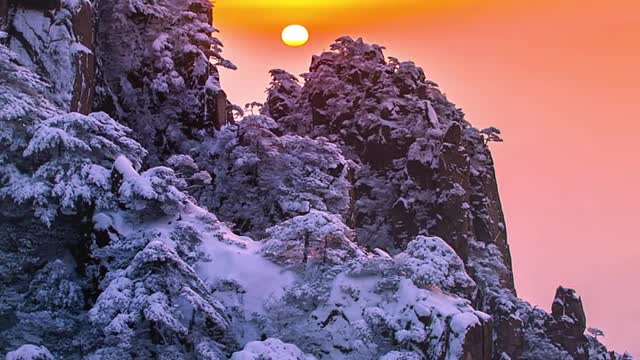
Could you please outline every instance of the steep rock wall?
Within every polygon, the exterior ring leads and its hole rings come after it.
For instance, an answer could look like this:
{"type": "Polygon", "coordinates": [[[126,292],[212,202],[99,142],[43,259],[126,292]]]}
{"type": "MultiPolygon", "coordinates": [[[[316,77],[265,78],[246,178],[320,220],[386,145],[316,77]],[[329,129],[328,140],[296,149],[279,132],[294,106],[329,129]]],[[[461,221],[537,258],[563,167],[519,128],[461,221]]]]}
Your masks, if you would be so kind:
{"type": "Polygon", "coordinates": [[[9,47],[21,56],[21,60],[32,70],[50,82],[49,99],[63,109],[87,114],[91,112],[95,82],[94,29],[94,11],[91,2],[84,0],[79,2],[63,1],[4,1],[0,6],[0,18],[5,19],[9,47]]]}

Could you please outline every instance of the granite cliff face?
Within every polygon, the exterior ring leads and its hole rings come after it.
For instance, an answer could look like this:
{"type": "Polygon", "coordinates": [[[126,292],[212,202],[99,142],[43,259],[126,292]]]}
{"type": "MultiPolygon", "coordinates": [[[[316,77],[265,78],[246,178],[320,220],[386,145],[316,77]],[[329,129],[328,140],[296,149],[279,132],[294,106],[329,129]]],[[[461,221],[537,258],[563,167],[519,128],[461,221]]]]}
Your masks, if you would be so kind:
{"type": "Polygon", "coordinates": [[[314,57],[303,82],[282,70],[275,70],[261,114],[232,121],[232,108],[218,80],[218,66],[235,67],[221,56],[222,45],[212,34],[212,4],[205,0],[70,0],[32,1],[0,0],[0,271],[0,347],[9,359],[358,359],[446,359],[450,360],[529,359],[631,359],[608,351],[596,338],[584,334],[587,324],[581,300],[572,289],[559,288],[549,314],[517,298],[506,229],[489,143],[501,141],[497,128],[476,129],[416,64],[385,57],[382,47],[346,37],[338,39],[327,52],[314,57]]]}
{"type": "Polygon", "coordinates": [[[41,74],[51,81],[49,96],[55,104],[69,111],[87,113],[91,111],[95,84],[95,58],[93,50],[95,46],[93,9],[91,3],[85,2],[65,3],[63,7],[60,1],[40,2],[20,2],[4,1],[0,8],[4,30],[9,33],[7,44],[10,49],[21,55],[21,59],[33,69],[37,69],[41,74]]]}

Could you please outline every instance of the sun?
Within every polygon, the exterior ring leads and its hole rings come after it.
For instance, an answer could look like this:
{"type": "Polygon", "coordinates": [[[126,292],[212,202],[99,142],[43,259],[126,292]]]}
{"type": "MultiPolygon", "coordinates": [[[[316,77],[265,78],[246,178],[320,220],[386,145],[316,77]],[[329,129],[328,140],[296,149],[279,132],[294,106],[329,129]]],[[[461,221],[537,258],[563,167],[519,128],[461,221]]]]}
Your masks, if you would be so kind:
{"type": "Polygon", "coordinates": [[[304,45],[308,42],[309,38],[309,33],[307,29],[303,26],[299,25],[289,25],[283,29],[282,34],[282,41],[287,45],[293,47],[299,47],[304,45]]]}

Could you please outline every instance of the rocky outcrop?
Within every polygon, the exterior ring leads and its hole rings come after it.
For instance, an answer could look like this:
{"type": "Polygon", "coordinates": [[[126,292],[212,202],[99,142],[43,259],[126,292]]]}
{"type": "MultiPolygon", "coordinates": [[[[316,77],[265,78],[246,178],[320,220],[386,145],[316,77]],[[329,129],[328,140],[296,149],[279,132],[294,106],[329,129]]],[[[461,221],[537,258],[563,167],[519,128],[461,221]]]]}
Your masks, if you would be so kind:
{"type": "Polygon", "coordinates": [[[463,355],[461,360],[491,360],[493,357],[493,330],[490,318],[482,318],[480,323],[467,330],[463,346],[463,355]]]}
{"type": "MultiPolygon", "coordinates": [[[[6,21],[8,23],[9,45],[12,50],[21,55],[21,60],[33,70],[51,83],[49,94],[50,100],[64,110],[89,114],[92,109],[96,73],[95,64],[94,12],[92,4],[87,0],[74,2],[46,1],[30,1],[12,2],[10,11],[5,7],[6,21]]],[[[4,8],[0,3],[0,13],[4,8]]]]}
{"type": "Polygon", "coordinates": [[[433,185],[431,189],[435,191],[437,199],[431,207],[435,216],[431,230],[433,234],[447,239],[463,260],[468,260],[468,243],[473,234],[471,212],[464,208],[470,204],[470,172],[471,168],[470,159],[465,147],[461,143],[462,139],[461,128],[457,123],[453,123],[446,131],[443,139],[440,145],[441,149],[440,158],[434,170],[432,166],[433,178],[433,185]]]}
{"type": "Polygon", "coordinates": [[[586,329],[586,316],[583,307],[581,298],[577,296],[575,290],[562,287],[559,287],[556,292],[555,298],[552,305],[552,310],[551,314],[556,321],[564,323],[567,325],[565,333],[574,337],[583,335],[586,329]]]}
{"type": "Polygon", "coordinates": [[[552,319],[549,320],[547,326],[552,340],[573,356],[576,360],[588,359],[588,354],[585,350],[587,340],[584,334],[586,329],[587,319],[583,307],[581,298],[577,296],[575,290],[559,287],[556,292],[555,298],[552,305],[552,319]]]}

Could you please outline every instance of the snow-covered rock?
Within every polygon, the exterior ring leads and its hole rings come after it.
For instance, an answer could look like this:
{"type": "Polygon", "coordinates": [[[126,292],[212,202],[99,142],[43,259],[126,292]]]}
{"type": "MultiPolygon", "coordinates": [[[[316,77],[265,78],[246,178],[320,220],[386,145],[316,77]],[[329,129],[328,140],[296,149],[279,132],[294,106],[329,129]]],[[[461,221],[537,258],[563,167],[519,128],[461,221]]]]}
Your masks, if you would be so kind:
{"type": "MultiPolygon", "coordinates": [[[[323,274],[307,275],[306,281],[290,287],[282,298],[268,305],[268,313],[259,319],[264,325],[262,331],[297,345],[304,351],[321,358],[362,359],[381,357],[391,351],[409,348],[424,358],[462,359],[466,349],[471,347],[468,334],[478,331],[489,335],[491,331],[490,317],[474,310],[467,300],[443,293],[436,289],[432,290],[420,289],[410,279],[395,271],[393,266],[388,261],[374,258],[360,257],[323,274]]],[[[491,341],[489,336],[480,346],[491,347],[491,341]]]]}
{"type": "Polygon", "coordinates": [[[53,356],[46,347],[28,344],[22,346],[16,350],[9,352],[6,356],[6,360],[54,360],[53,356]]]}
{"type": "Polygon", "coordinates": [[[246,344],[243,350],[235,353],[232,355],[231,360],[311,360],[316,359],[312,356],[306,355],[301,351],[295,345],[283,343],[280,339],[270,338],[263,341],[253,341],[246,344]]]}
{"type": "MultiPolygon", "coordinates": [[[[385,58],[383,47],[343,36],[331,45],[331,49],[313,58],[309,72],[303,75],[304,83],[301,87],[292,75],[277,70],[272,73],[273,81],[268,91],[264,113],[274,118],[283,132],[316,138],[326,138],[339,146],[343,154],[359,166],[354,167],[351,217],[359,243],[393,252],[400,252],[418,235],[436,235],[445,240],[463,260],[467,261],[469,242],[474,240],[498,246],[505,264],[510,270],[511,263],[504,222],[490,153],[486,143],[485,135],[465,120],[463,112],[448,100],[435,83],[427,80],[423,70],[410,61],[402,62],[394,58],[385,58]]],[[[512,273],[508,271],[500,281],[503,286],[514,289],[512,273]]]]}
{"type": "Polygon", "coordinates": [[[449,245],[441,239],[436,237],[431,237],[419,236],[408,244],[406,249],[395,257],[398,266],[404,268],[416,285],[423,288],[435,287],[470,298],[477,285],[466,273],[464,263],[457,255],[449,245]]]}
{"type": "Polygon", "coordinates": [[[53,6],[46,1],[15,6],[8,16],[11,27],[9,47],[19,55],[24,64],[32,70],[47,78],[51,83],[51,87],[47,89],[47,97],[57,105],[68,111],[75,111],[87,114],[91,112],[95,82],[94,25],[94,11],[92,3],[88,0],[76,1],[64,0],[57,6],[53,6]]]}

